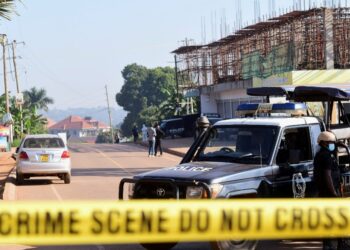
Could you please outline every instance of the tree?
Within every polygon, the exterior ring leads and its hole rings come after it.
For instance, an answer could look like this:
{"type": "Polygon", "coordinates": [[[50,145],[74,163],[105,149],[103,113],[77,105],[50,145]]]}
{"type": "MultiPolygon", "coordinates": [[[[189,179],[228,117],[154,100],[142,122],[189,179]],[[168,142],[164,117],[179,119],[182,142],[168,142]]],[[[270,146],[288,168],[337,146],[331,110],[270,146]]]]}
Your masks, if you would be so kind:
{"type": "Polygon", "coordinates": [[[48,110],[48,104],[52,104],[54,103],[53,99],[46,96],[46,90],[44,89],[36,89],[36,87],[32,87],[29,91],[25,91],[23,92],[24,96],[24,102],[25,100],[24,107],[30,108],[34,108],[36,112],[37,109],[42,109],[46,111],[48,110]]]}
{"type": "MultiPolygon", "coordinates": [[[[46,126],[47,120],[43,116],[36,113],[37,106],[33,105],[33,106],[26,105],[28,106],[23,106],[22,113],[23,120],[24,126],[24,134],[29,134],[46,133],[46,126]]],[[[12,116],[14,122],[13,127],[14,133],[14,137],[20,139],[21,133],[20,131],[21,123],[20,121],[21,117],[20,109],[18,105],[16,105],[16,101],[14,96],[11,96],[9,102],[10,100],[10,112],[12,116]]],[[[6,113],[5,104],[5,95],[3,94],[0,98],[0,118],[6,113]]]]}
{"type": "Polygon", "coordinates": [[[144,124],[147,126],[153,126],[155,122],[160,120],[160,115],[159,108],[156,106],[149,106],[141,111],[139,115],[139,117],[140,123],[144,124]]]}
{"type": "Polygon", "coordinates": [[[95,143],[112,143],[112,139],[110,133],[108,132],[100,132],[97,137],[95,143]]]}
{"type": "Polygon", "coordinates": [[[131,64],[126,66],[122,72],[122,75],[124,79],[124,84],[121,89],[121,90],[116,96],[117,103],[130,113],[125,118],[121,127],[123,134],[127,135],[131,135],[131,129],[135,123],[140,128],[142,124],[149,124],[158,121],[163,118],[164,115],[160,113],[160,105],[173,97],[176,89],[176,85],[174,77],[175,73],[173,68],[169,67],[159,67],[152,69],[147,69],[146,67],[135,64],[131,64]]]}
{"type": "Polygon", "coordinates": [[[127,111],[132,112],[137,112],[141,110],[143,105],[143,97],[141,92],[142,90],[142,85],[146,78],[148,73],[146,67],[135,64],[131,64],[126,66],[122,71],[122,75],[124,79],[124,84],[120,92],[116,96],[116,102],[121,106],[127,111]]]}
{"type": "Polygon", "coordinates": [[[149,106],[153,105],[158,106],[165,100],[169,98],[171,94],[175,93],[175,87],[176,87],[174,75],[175,73],[173,68],[167,67],[163,68],[159,67],[157,68],[148,70],[148,76],[142,85],[141,94],[147,98],[147,105],[149,106]]]}
{"type": "Polygon", "coordinates": [[[10,20],[11,18],[11,14],[14,13],[15,13],[15,0],[0,0],[0,17],[5,19],[10,20]]]}
{"type": "MultiPolygon", "coordinates": [[[[39,114],[36,114],[36,108],[34,107],[24,107],[22,110],[22,114],[24,129],[24,133],[27,134],[33,134],[42,133],[46,132],[46,128],[45,126],[47,122],[46,118],[39,114]]],[[[20,107],[16,105],[16,102],[15,97],[11,97],[10,100],[11,105],[10,106],[10,112],[12,115],[14,122],[13,126],[14,132],[14,137],[16,138],[20,138],[21,134],[21,112],[19,108],[20,107]]]]}

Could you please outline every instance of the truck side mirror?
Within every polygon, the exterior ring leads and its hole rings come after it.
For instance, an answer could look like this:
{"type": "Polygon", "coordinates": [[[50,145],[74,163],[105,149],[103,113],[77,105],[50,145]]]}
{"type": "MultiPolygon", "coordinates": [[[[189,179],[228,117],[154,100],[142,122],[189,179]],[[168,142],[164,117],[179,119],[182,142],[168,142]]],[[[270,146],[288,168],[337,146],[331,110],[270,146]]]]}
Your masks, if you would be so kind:
{"type": "Polygon", "coordinates": [[[308,166],[305,164],[294,164],[287,163],[279,165],[279,168],[282,175],[291,175],[297,173],[303,173],[308,172],[308,166]]]}

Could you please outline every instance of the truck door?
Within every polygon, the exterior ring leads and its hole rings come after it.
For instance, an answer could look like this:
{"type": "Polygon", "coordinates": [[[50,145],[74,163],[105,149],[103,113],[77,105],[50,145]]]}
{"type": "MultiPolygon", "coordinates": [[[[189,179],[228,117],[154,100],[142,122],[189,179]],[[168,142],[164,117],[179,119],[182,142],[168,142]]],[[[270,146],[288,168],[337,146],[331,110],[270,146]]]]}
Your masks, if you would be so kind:
{"type": "Polygon", "coordinates": [[[315,187],[312,181],[313,161],[313,150],[311,144],[310,130],[308,126],[300,126],[298,127],[287,127],[282,133],[276,158],[277,170],[275,174],[275,180],[273,184],[273,193],[275,197],[293,197],[298,198],[314,196],[315,194],[315,187]]]}

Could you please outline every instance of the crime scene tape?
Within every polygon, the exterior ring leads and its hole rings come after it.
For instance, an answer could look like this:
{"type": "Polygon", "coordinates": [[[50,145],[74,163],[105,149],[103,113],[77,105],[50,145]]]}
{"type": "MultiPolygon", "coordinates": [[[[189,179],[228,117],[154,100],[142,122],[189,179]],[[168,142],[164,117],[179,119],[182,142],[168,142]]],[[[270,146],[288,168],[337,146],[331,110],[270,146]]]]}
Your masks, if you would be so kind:
{"type": "Polygon", "coordinates": [[[179,201],[169,200],[95,201],[45,202],[1,202],[0,209],[0,244],[62,245],[69,244],[92,244],[101,243],[105,244],[124,243],[155,243],[185,241],[207,241],[237,239],[284,239],[334,237],[350,237],[350,199],[260,199],[238,200],[183,200],[179,201]]]}

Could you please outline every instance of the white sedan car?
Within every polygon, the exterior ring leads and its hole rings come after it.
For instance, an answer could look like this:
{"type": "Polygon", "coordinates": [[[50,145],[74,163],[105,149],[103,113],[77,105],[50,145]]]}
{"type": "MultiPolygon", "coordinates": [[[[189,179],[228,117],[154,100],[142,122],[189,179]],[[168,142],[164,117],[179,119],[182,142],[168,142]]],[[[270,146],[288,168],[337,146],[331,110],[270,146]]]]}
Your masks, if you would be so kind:
{"type": "Polygon", "coordinates": [[[44,134],[42,135],[27,135],[22,141],[16,152],[16,180],[18,185],[22,184],[23,180],[36,176],[57,176],[65,182],[63,183],[69,184],[71,179],[71,163],[69,151],[62,138],[57,135],[52,135],[44,134]]]}

